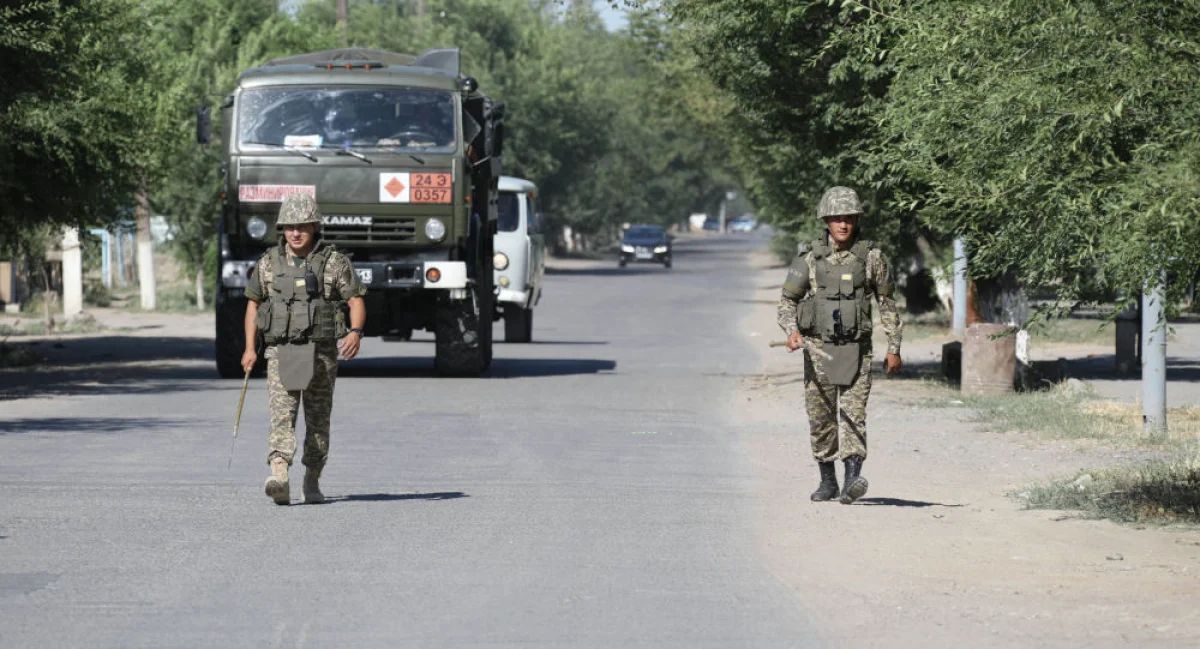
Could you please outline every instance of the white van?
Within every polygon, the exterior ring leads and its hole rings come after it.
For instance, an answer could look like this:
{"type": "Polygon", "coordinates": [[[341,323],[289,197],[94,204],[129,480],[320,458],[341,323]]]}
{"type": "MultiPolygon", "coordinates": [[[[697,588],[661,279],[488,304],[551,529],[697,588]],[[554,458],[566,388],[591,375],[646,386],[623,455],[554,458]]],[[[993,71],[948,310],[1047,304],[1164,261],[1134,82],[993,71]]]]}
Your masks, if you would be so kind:
{"type": "Polygon", "coordinates": [[[498,227],[494,240],[495,285],[497,289],[497,318],[504,318],[505,342],[530,342],[532,338],[533,309],[540,299],[545,266],[545,239],[540,230],[541,220],[536,208],[537,187],[531,181],[502,175],[499,181],[498,227]]]}

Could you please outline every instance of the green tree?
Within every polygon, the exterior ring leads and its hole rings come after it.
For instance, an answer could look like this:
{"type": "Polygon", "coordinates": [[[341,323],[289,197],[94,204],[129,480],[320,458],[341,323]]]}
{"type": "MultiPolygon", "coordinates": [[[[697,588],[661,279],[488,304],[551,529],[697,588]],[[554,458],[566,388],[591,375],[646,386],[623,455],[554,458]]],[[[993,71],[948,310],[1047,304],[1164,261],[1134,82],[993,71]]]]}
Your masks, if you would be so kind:
{"type": "Polygon", "coordinates": [[[115,221],[120,210],[130,205],[133,189],[145,174],[145,143],[137,134],[150,123],[151,111],[145,91],[151,63],[136,38],[146,30],[138,4],[132,0],[103,2],[44,0],[8,3],[0,9],[0,54],[7,69],[0,82],[0,233],[0,250],[33,253],[46,231],[64,225],[83,227],[115,221]]]}

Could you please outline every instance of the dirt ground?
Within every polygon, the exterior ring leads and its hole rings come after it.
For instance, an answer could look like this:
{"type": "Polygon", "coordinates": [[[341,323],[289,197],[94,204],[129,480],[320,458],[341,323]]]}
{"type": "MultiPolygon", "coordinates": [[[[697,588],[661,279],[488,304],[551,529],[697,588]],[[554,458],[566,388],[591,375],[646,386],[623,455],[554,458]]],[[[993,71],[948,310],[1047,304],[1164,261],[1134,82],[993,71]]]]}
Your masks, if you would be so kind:
{"type": "MultiPolygon", "coordinates": [[[[887,379],[877,371],[869,407],[870,455],[862,471],[872,484],[867,497],[852,506],[808,501],[818,479],[809,449],[800,356],[766,344],[783,337],[775,323],[775,304],[784,272],[766,254],[758,259],[759,275],[754,310],[744,320],[745,335],[760,350],[761,374],[744,377],[732,405],[761,479],[761,549],[778,578],[797,590],[827,627],[834,646],[906,648],[911,647],[1200,647],[1200,530],[1125,527],[1064,512],[1026,511],[1006,494],[1035,481],[1131,459],[1131,453],[1103,447],[1037,442],[1025,435],[988,432],[985,425],[966,422],[967,410],[929,407],[929,398],[947,398],[944,389],[913,376],[887,379]]],[[[930,369],[940,353],[937,347],[914,345],[903,348],[905,363],[930,369]]]]}

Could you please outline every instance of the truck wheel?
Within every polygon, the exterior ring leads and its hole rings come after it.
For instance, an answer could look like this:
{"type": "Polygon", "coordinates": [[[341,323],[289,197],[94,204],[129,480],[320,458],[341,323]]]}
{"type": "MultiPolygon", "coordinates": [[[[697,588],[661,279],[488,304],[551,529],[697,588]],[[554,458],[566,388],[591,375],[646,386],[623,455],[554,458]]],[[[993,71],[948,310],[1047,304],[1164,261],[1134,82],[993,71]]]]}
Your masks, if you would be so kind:
{"type": "MultiPolygon", "coordinates": [[[[241,360],[244,350],[244,335],[245,299],[232,299],[223,301],[218,306],[216,312],[215,359],[218,373],[221,378],[243,378],[244,373],[241,367],[241,360]]],[[[261,377],[265,372],[266,362],[261,353],[252,375],[261,377]]]]}
{"type": "Polygon", "coordinates": [[[435,316],[435,370],[443,376],[479,376],[488,369],[492,356],[492,338],[491,299],[480,300],[480,291],[475,290],[475,300],[453,300],[445,299],[439,302],[435,316]]]}
{"type": "Polygon", "coordinates": [[[513,305],[505,307],[504,316],[505,342],[512,343],[529,343],[532,339],[532,332],[533,310],[513,305]]]}

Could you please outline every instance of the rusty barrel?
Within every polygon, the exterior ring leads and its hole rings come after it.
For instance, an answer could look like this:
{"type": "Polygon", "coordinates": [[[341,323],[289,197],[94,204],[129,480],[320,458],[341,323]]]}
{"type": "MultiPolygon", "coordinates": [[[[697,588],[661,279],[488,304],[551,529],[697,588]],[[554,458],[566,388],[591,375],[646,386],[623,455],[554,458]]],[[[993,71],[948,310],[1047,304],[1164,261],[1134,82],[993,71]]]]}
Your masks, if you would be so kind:
{"type": "Polygon", "coordinates": [[[1010,333],[993,339],[997,334],[1009,332],[1012,328],[1006,325],[982,323],[975,323],[967,327],[962,351],[961,372],[961,389],[964,394],[997,394],[1014,392],[1014,383],[1016,364],[1016,336],[1010,333]]]}

